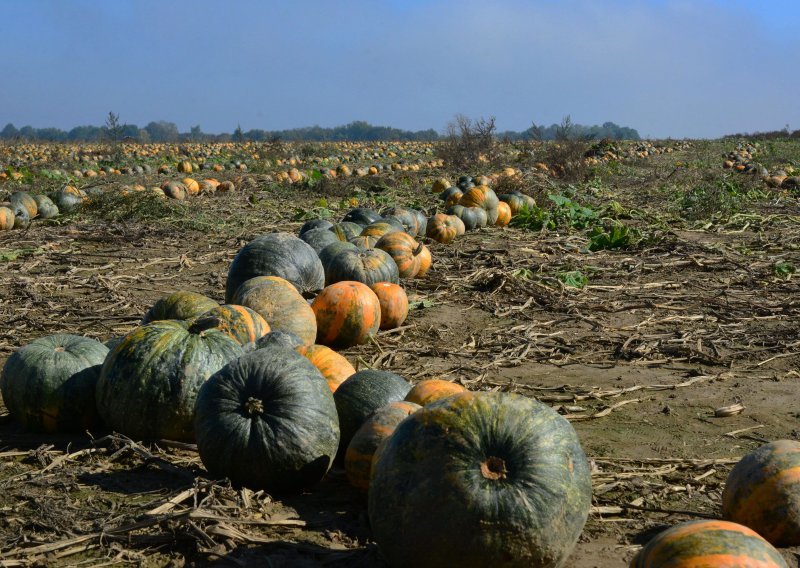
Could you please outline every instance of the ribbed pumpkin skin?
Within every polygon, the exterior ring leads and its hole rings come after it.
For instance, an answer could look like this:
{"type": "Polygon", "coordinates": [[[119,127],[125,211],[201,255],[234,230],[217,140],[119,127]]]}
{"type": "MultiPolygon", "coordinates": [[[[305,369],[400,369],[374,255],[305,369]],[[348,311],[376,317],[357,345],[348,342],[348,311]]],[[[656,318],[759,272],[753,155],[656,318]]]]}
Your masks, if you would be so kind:
{"type": "Polygon", "coordinates": [[[291,282],[300,293],[313,293],[323,288],[325,279],[322,265],[316,253],[312,247],[298,238],[286,233],[274,233],[258,237],[246,245],[238,252],[231,265],[227,279],[225,299],[226,303],[236,303],[233,299],[238,287],[249,279],[261,276],[276,276],[291,282]]]}
{"type": "Polygon", "coordinates": [[[270,331],[270,326],[261,315],[250,308],[238,305],[228,304],[213,308],[199,317],[217,317],[220,323],[215,327],[222,331],[242,345],[255,342],[270,331]]]}
{"type": "Polygon", "coordinates": [[[445,206],[448,207],[458,204],[464,194],[462,190],[457,187],[449,187],[442,192],[439,197],[445,202],[445,206]]]}
{"type": "Polygon", "coordinates": [[[0,230],[10,230],[14,228],[15,224],[15,215],[11,208],[4,207],[0,207],[0,230]]]}
{"type": "Polygon", "coordinates": [[[215,301],[199,293],[188,291],[178,291],[158,300],[148,311],[142,319],[141,324],[146,324],[154,321],[165,320],[188,320],[199,316],[212,309],[220,305],[215,301]]]}
{"type": "Polygon", "coordinates": [[[349,281],[341,281],[326,287],[312,302],[311,307],[316,317],[317,327],[317,343],[324,345],[345,348],[364,343],[378,331],[381,320],[381,311],[379,299],[368,286],[359,282],[349,281]]]}
{"type": "Polygon", "coordinates": [[[390,403],[376,410],[357,431],[351,440],[345,453],[344,464],[347,477],[351,485],[367,493],[369,485],[373,460],[376,451],[380,444],[392,434],[399,423],[409,415],[419,410],[421,406],[412,402],[401,401],[390,403]]]}
{"type": "Polygon", "coordinates": [[[357,372],[349,361],[343,356],[329,348],[323,345],[314,344],[307,348],[304,354],[320,372],[326,380],[331,392],[335,392],[342,383],[348,378],[357,372]]]}
{"type": "Polygon", "coordinates": [[[380,238],[390,233],[397,232],[405,232],[404,228],[397,220],[390,218],[385,218],[364,228],[360,236],[376,237],[380,238]]]}
{"type": "Polygon", "coordinates": [[[350,222],[344,222],[333,225],[328,229],[336,236],[339,241],[347,241],[359,235],[363,229],[360,225],[350,222]]]}
{"type": "Polygon", "coordinates": [[[497,218],[494,224],[497,226],[506,226],[510,223],[512,216],[512,212],[510,206],[504,202],[499,202],[497,209],[498,213],[497,218]]]}
{"type": "Polygon", "coordinates": [[[339,431],[335,406],[330,390],[316,367],[302,355],[287,349],[272,347],[248,353],[223,368],[205,383],[197,396],[195,428],[200,456],[209,473],[216,478],[227,477],[236,485],[269,490],[295,490],[308,487],[320,481],[330,467],[339,441],[339,431]]]}
{"type": "Polygon", "coordinates": [[[322,228],[327,229],[331,228],[334,224],[330,221],[325,219],[313,219],[305,222],[299,231],[297,236],[301,236],[305,233],[311,230],[322,228]]]}
{"type": "Polygon", "coordinates": [[[55,203],[50,198],[45,195],[35,195],[33,197],[36,202],[38,210],[38,216],[41,218],[47,219],[55,217],[59,215],[59,210],[55,203]]]}
{"type": "Polygon", "coordinates": [[[372,285],[371,288],[378,298],[380,305],[381,313],[380,330],[394,329],[402,325],[407,317],[409,309],[408,297],[404,289],[400,286],[396,284],[385,282],[381,282],[372,285]]]}
{"type": "Polygon", "coordinates": [[[485,185],[480,185],[466,191],[458,203],[467,208],[476,207],[485,210],[487,213],[488,224],[492,225],[495,224],[497,217],[497,211],[499,200],[494,191],[485,185]]]}
{"type": "Polygon", "coordinates": [[[398,207],[392,207],[382,212],[384,218],[391,218],[399,222],[407,233],[413,237],[418,234],[419,224],[417,217],[411,210],[398,207]]]}
{"type": "Polygon", "coordinates": [[[407,401],[413,402],[419,405],[424,406],[450,396],[466,391],[467,389],[460,384],[440,379],[431,379],[418,382],[409,392],[405,399],[407,401]]]}
{"type": "Polygon", "coordinates": [[[230,361],[242,355],[243,351],[238,343],[221,331],[212,329],[192,333],[186,321],[164,320],[144,325],[127,334],[105,359],[97,385],[96,401],[99,414],[111,428],[135,439],[151,440],[166,439],[194,442],[193,422],[194,406],[198,390],[206,379],[230,361]]]}
{"type": "Polygon", "coordinates": [[[420,261],[417,258],[422,249],[422,245],[407,233],[403,232],[395,232],[384,235],[376,244],[375,248],[385,251],[391,256],[398,268],[398,273],[401,278],[413,278],[419,270],[420,261]]]}
{"type": "Polygon", "coordinates": [[[354,244],[349,242],[338,241],[328,245],[318,253],[325,272],[327,275],[328,266],[333,258],[339,253],[345,250],[357,250],[358,247],[354,244]]]}
{"type": "Polygon", "coordinates": [[[265,276],[251,279],[244,283],[237,291],[233,299],[234,304],[246,306],[260,314],[269,325],[271,330],[292,332],[302,339],[306,345],[311,345],[316,340],[317,330],[315,315],[306,301],[289,282],[281,278],[273,276],[265,276]]]}
{"type": "Polygon", "coordinates": [[[472,230],[484,227],[488,224],[488,216],[486,211],[478,207],[465,207],[462,205],[456,205],[447,209],[447,213],[457,217],[462,221],[466,230],[472,230]]]}
{"type": "Polygon", "coordinates": [[[725,518],[751,528],[775,546],[795,546],[800,544],[800,442],[789,440],[779,440],[762,446],[741,459],[729,474],[723,493],[723,514],[725,518]]]}
{"type": "Polygon", "coordinates": [[[399,271],[397,265],[389,254],[379,249],[359,249],[355,250],[345,250],[336,255],[329,263],[326,278],[328,285],[342,281],[357,281],[369,286],[378,282],[384,282],[399,283],[399,271]]]}
{"type": "Polygon", "coordinates": [[[452,242],[457,235],[457,231],[455,227],[447,223],[447,215],[443,214],[436,214],[435,216],[428,220],[427,227],[426,236],[442,244],[448,244],[452,242]]]}
{"type": "Polygon", "coordinates": [[[12,193],[9,199],[12,207],[16,207],[21,206],[25,208],[28,214],[29,218],[34,219],[38,214],[38,206],[35,200],[29,193],[22,191],[12,193]]]}
{"type": "Polygon", "coordinates": [[[340,241],[339,237],[333,232],[327,229],[321,228],[306,231],[301,237],[303,241],[310,245],[316,254],[319,255],[320,251],[330,244],[340,241]]]}
{"type": "Polygon", "coordinates": [[[422,278],[426,275],[430,268],[432,264],[432,255],[429,248],[423,244],[420,253],[416,256],[419,261],[419,269],[414,278],[422,278]]]}
{"type": "Polygon", "coordinates": [[[780,553],[758,534],[747,527],[732,522],[712,520],[702,520],[682,523],[660,533],[648,543],[632,560],[630,567],[636,568],[788,568],[780,553]]]}
{"type": "Polygon", "coordinates": [[[563,566],[583,528],[591,503],[591,483],[589,466],[572,425],[549,407],[526,397],[502,393],[475,393],[465,392],[433,403],[405,419],[381,448],[375,459],[369,491],[369,516],[374,538],[391,566],[439,567],[446,566],[474,567],[497,566],[552,567],[563,566]]]}
{"type": "Polygon", "coordinates": [[[382,219],[382,216],[377,212],[368,208],[355,208],[348,212],[343,219],[343,222],[352,222],[364,227],[382,219]]]}
{"type": "Polygon", "coordinates": [[[387,371],[369,369],[357,372],[342,383],[333,395],[339,418],[339,423],[341,438],[338,457],[342,458],[354,434],[374,411],[390,403],[402,401],[410,390],[411,386],[403,377],[387,371]]]}
{"type": "Polygon", "coordinates": [[[466,231],[466,227],[463,221],[458,217],[454,215],[446,215],[446,223],[450,226],[456,228],[456,235],[459,236],[464,235],[466,231]]]}
{"type": "Polygon", "coordinates": [[[365,236],[359,235],[348,240],[349,243],[361,249],[369,249],[374,248],[375,243],[376,244],[380,237],[374,236],[365,236]]]}
{"type": "Polygon", "coordinates": [[[37,339],[14,352],[5,363],[0,383],[4,402],[11,415],[29,430],[40,432],[73,432],[80,433],[95,426],[100,422],[95,403],[95,388],[108,348],[96,340],[75,335],[59,334],[37,339]]]}
{"type": "Polygon", "coordinates": [[[279,347],[293,350],[298,352],[299,354],[304,355],[309,347],[304,342],[299,336],[291,332],[277,331],[271,331],[256,341],[256,349],[262,349],[270,347],[279,347]]]}

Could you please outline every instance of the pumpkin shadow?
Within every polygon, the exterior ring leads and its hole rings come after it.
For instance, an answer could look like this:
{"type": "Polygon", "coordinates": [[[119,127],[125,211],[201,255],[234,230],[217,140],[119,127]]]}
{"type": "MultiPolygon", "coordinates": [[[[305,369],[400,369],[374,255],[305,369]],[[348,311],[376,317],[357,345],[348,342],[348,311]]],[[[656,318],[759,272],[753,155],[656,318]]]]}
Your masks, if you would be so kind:
{"type": "MultiPolygon", "coordinates": [[[[47,446],[52,450],[64,452],[78,450],[92,446],[93,438],[85,434],[51,433],[34,432],[27,430],[19,423],[7,414],[0,418],[0,451],[16,450],[21,451],[34,451],[47,446]]],[[[104,434],[92,432],[94,439],[104,434]]]]}
{"type": "Polygon", "coordinates": [[[632,543],[644,546],[660,533],[674,526],[673,524],[663,523],[639,532],[631,538],[632,543]]]}
{"type": "Polygon", "coordinates": [[[315,568],[320,566],[358,568],[383,568],[387,566],[378,553],[377,547],[373,545],[354,549],[333,549],[307,542],[278,541],[254,546],[238,546],[224,555],[209,555],[197,565],[220,566],[245,566],[255,568],[315,568]]]}
{"type": "Polygon", "coordinates": [[[143,464],[128,468],[90,473],[83,473],[78,476],[78,481],[86,485],[95,486],[106,492],[117,493],[128,495],[161,493],[168,494],[191,488],[194,484],[194,477],[191,472],[187,470],[185,475],[168,472],[143,464]]]}

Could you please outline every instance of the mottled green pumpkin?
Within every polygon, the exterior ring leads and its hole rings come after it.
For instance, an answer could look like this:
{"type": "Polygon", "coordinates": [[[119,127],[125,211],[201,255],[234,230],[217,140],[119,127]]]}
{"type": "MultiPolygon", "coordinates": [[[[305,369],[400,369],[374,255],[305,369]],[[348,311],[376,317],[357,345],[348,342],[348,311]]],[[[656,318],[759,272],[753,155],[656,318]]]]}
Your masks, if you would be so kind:
{"type": "Polygon", "coordinates": [[[313,219],[305,222],[299,231],[298,236],[302,237],[303,234],[311,230],[322,228],[324,229],[328,229],[334,225],[331,221],[324,219],[313,219]]]}
{"type": "Polygon", "coordinates": [[[391,207],[382,212],[384,219],[393,219],[400,223],[403,227],[405,232],[412,236],[412,237],[417,235],[419,230],[419,222],[417,217],[411,210],[399,207],[391,207]]]}
{"type": "Polygon", "coordinates": [[[308,231],[302,234],[300,238],[305,242],[311,246],[314,251],[318,255],[320,251],[330,244],[340,242],[339,237],[333,232],[324,228],[316,228],[308,231]]]}
{"type": "Polygon", "coordinates": [[[630,564],[631,568],[789,568],[780,553],[758,534],[747,527],[732,522],[715,520],[701,520],[681,523],[658,534],[636,555],[630,564]]]}
{"type": "Polygon", "coordinates": [[[354,244],[349,242],[337,241],[327,246],[319,252],[319,258],[327,275],[328,266],[331,260],[339,253],[345,250],[356,250],[358,247],[354,244]]]}
{"type": "Polygon", "coordinates": [[[355,281],[370,286],[378,282],[384,282],[399,283],[399,270],[396,263],[389,254],[382,250],[373,248],[369,249],[343,250],[329,262],[326,274],[326,285],[342,281],[355,281]]]}
{"type": "Polygon", "coordinates": [[[45,195],[35,195],[33,197],[37,205],[39,217],[45,219],[53,218],[59,215],[59,210],[57,206],[50,198],[45,195]]]}
{"type": "Polygon", "coordinates": [[[487,213],[484,209],[477,207],[466,207],[462,205],[456,205],[447,209],[447,214],[457,216],[463,223],[466,230],[474,230],[478,228],[486,227],[488,222],[488,217],[487,213]]]}
{"type": "Polygon", "coordinates": [[[314,249],[299,238],[287,233],[272,233],[257,238],[246,245],[238,252],[231,265],[226,283],[225,303],[236,303],[234,297],[239,287],[249,279],[262,276],[275,276],[287,280],[302,294],[314,294],[324,287],[325,275],[320,261],[314,249]]]}
{"type": "Polygon", "coordinates": [[[387,371],[368,369],[357,372],[342,383],[334,394],[334,398],[339,418],[341,438],[338,457],[342,458],[354,434],[374,411],[392,402],[402,401],[411,389],[411,385],[401,376],[387,371]]]}
{"type": "Polygon", "coordinates": [[[335,234],[340,241],[347,241],[357,236],[362,232],[363,228],[362,226],[352,222],[343,222],[334,225],[328,229],[335,234]]]}
{"type": "Polygon", "coordinates": [[[369,518],[375,540],[390,566],[440,567],[445,566],[474,567],[498,566],[519,567],[563,567],[583,528],[591,505],[590,467],[571,424],[552,409],[528,397],[503,393],[461,393],[431,404],[407,417],[380,448],[373,464],[368,503],[369,518]]]}
{"type": "Polygon", "coordinates": [[[330,467],[339,442],[339,431],[336,410],[330,388],[321,374],[309,360],[292,350],[270,346],[245,355],[223,368],[204,384],[197,398],[195,424],[198,449],[202,462],[214,478],[229,477],[235,485],[268,490],[295,490],[309,487],[321,480],[330,467]]]}
{"type": "Polygon", "coordinates": [[[81,433],[98,425],[100,421],[95,407],[95,388],[103,362],[108,354],[108,348],[96,340],[75,335],[59,334],[37,339],[14,352],[5,363],[0,383],[4,403],[13,417],[29,430],[40,432],[72,432],[81,433]]]}
{"type": "Polygon", "coordinates": [[[255,349],[262,349],[272,347],[279,347],[294,350],[304,356],[308,347],[301,338],[292,332],[275,330],[268,333],[256,341],[255,349]]]}
{"type": "Polygon", "coordinates": [[[189,320],[197,317],[212,309],[220,305],[214,300],[196,292],[186,291],[178,291],[158,300],[148,311],[144,316],[141,322],[143,324],[161,320],[189,320]]]}
{"type": "Polygon", "coordinates": [[[343,222],[352,222],[364,227],[369,225],[382,219],[382,217],[378,212],[368,208],[356,208],[349,211],[343,218],[343,222]]]}
{"type": "Polygon", "coordinates": [[[243,354],[242,347],[225,333],[215,328],[207,329],[176,320],[161,320],[144,325],[129,333],[107,356],[98,381],[96,401],[99,414],[111,428],[134,439],[150,440],[169,439],[190,442],[194,441],[193,422],[194,404],[198,390],[205,380],[229,362],[243,354]]]}
{"type": "Polygon", "coordinates": [[[399,401],[390,403],[376,410],[355,433],[351,440],[345,453],[344,464],[347,477],[351,485],[365,492],[368,490],[370,481],[373,458],[380,444],[392,434],[399,423],[409,415],[420,409],[420,405],[407,401],[399,401]]]}

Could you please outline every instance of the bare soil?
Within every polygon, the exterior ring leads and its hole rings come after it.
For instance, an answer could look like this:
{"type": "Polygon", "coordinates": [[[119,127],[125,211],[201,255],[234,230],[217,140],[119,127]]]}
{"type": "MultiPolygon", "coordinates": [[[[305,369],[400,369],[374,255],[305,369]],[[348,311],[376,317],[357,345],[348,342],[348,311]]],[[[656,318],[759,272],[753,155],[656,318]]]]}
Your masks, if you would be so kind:
{"type": "MultiPolygon", "coordinates": [[[[671,167],[681,156],[670,154],[627,165],[627,171],[603,179],[603,191],[584,194],[593,204],[615,200],[639,212],[627,222],[650,232],[653,238],[631,250],[588,252],[584,233],[489,228],[466,234],[451,245],[430,244],[435,263],[425,279],[404,282],[414,307],[402,331],[381,333],[376,343],[343,351],[353,363],[392,370],[414,381],[433,377],[459,381],[470,389],[518,392],[551,404],[571,420],[593,465],[594,507],[569,567],[625,567],[637,549],[664,526],[689,519],[720,516],[720,494],[729,469],[743,455],[769,440],[798,439],[800,332],[798,280],[775,273],[776,261],[800,266],[800,208],[794,198],[771,196],[747,202],[746,217],[721,219],[705,227],[668,216],[669,188],[692,183],[698,172],[671,167]],[[583,288],[566,287],[558,275],[579,269],[589,280],[583,288]],[[745,407],[740,414],[716,418],[714,410],[739,403],[745,407]]],[[[25,433],[6,412],[0,419],[0,566],[131,564],[146,566],[382,566],[380,555],[370,537],[364,497],[348,487],[342,471],[334,470],[314,491],[294,497],[231,489],[225,482],[209,480],[193,448],[166,442],[146,446],[106,431],[84,436],[47,436],[25,433]]],[[[0,365],[15,349],[40,336],[64,331],[106,340],[131,330],[156,299],[178,289],[196,290],[222,302],[228,266],[240,246],[261,233],[298,230],[295,208],[310,208],[326,192],[268,186],[255,177],[241,191],[191,201],[177,220],[108,219],[87,212],[65,217],[57,224],[34,223],[29,230],[0,233],[0,252],[22,251],[17,258],[0,263],[0,365]]],[[[435,172],[422,173],[418,184],[405,185],[390,196],[399,204],[436,205],[421,187],[435,172]]],[[[365,204],[386,203],[386,195],[367,191],[358,195],[365,204]]],[[[725,175],[717,161],[710,160],[702,175],[725,175]]],[[[800,566],[797,549],[784,549],[789,566],[800,566]]]]}

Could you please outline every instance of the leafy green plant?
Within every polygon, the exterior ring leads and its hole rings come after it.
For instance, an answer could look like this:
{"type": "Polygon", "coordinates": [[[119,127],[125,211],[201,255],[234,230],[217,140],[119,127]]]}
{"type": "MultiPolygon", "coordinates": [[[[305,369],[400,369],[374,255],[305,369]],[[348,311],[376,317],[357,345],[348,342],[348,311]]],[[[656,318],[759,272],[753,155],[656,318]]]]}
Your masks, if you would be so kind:
{"type": "Polygon", "coordinates": [[[596,211],[577,202],[565,195],[557,194],[549,194],[548,198],[551,204],[549,208],[543,208],[536,205],[531,207],[525,206],[512,220],[511,225],[533,231],[550,230],[555,230],[559,228],[585,229],[599,218],[596,211]]]}
{"type": "Polygon", "coordinates": [[[792,263],[784,261],[776,263],[773,268],[774,272],[777,277],[782,279],[789,280],[796,271],[796,269],[792,263]]]}
{"type": "Polygon", "coordinates": [[[580,270],[561,272],[556,275],[557,279],[563,283],[567,287],[580,289],[587,285],[589,280],[587,276],[583,274],[580,270]]]}
{"type": "Polygon", "coordinates": [[[589,232],[589,240],[588,249],[591,251],[621,249],[626,249],[631,247],[641,240],[641,236],[636,229],[631,228],[621,223],[614,222],[604,226],[595,226],[589,232]]]}

